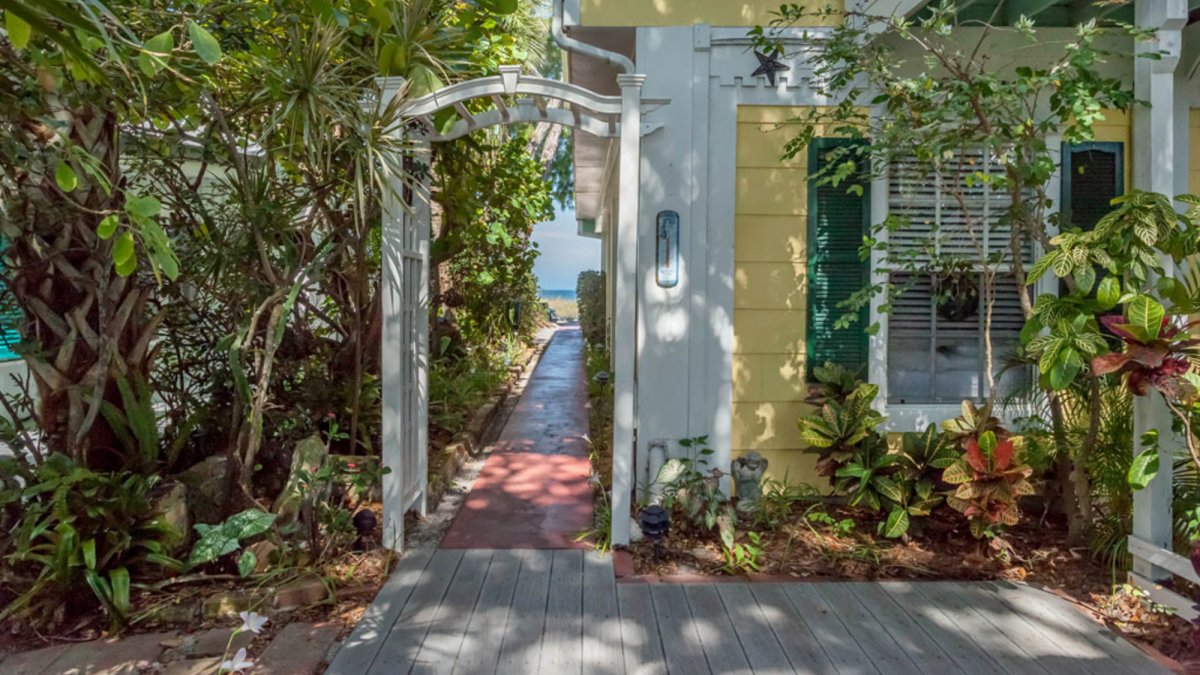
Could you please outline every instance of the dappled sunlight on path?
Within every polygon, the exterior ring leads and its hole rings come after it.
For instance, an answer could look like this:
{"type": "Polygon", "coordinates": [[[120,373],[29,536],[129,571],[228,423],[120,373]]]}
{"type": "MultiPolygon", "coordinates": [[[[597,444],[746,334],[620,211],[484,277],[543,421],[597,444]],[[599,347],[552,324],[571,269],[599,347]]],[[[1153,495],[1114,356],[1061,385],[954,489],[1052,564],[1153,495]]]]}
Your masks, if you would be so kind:
{"type": "Polygon", "coordinates": [[[583,342],[578,326],[560,329],[543,355],[459,513],[440,545],[444,548],[528,548],[541,549],[583,547],[575,539],[580,532],[591,528],[593,499],[589,479],[591,470],[587,455],[587,393],[583,360],[583,342]]]}

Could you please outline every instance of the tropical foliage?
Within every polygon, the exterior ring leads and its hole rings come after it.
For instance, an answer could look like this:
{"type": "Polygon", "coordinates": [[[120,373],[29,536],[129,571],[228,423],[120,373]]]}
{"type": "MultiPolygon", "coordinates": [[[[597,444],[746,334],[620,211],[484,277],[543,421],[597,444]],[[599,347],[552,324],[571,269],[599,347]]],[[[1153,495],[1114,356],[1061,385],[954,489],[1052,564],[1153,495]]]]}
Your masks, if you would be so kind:
{"type": "MultiPolygon", "coordinates": [[[[265,536],[284,546],[297,533],[273,526],[268,507],[290,478],[292,451],[300,439],[319,433],[334,453],[371,455],[380,447],[381,221],[385,200],[410,197],[428,181],[441,211],[434,248],[444,289],[467,300],[451,314],[437,301],[431,323],[456,337],[431,368],[442,399],[433,403],[435,421],[461,425],[463,409],[506,378],[511,358],[536,324],[531,226],[552,216],[548,167],[564,141],[549,125],[464,139],[428,156],[403,140],[402,103],[451,82],[495,72],[500,63],[542,69],[547,53],[545,18],[535,0],[499,0],[308,3],[175,4],[148,0],[3,3],[5,31],[0,32],[0,222],[7,273],[5,305],[19,311],[20,353],[32,376],[22,396],[3,401],[12,421],[2,431],[17,457],[5,461],[0,546],[3,617],[37,619],[46,627],[80,608],[93,596],[116,627],[128,620],[129,592],[158,568],[179,569],[153,525],[141,521],[159,495],[150,488],[194,467],[217,467],[202,484],[221,495],[220,513],[199,524],[193,565],[253,571],[261,561],[228,555],[265,536]],[[396,99],[380,99],[376,76],[404,78],[396,99]]],[[[334,534],[350,525],[313,506],[298,532],[334,534]]],[[[312,540],[290,544],[320,554],[312,540]]]]}

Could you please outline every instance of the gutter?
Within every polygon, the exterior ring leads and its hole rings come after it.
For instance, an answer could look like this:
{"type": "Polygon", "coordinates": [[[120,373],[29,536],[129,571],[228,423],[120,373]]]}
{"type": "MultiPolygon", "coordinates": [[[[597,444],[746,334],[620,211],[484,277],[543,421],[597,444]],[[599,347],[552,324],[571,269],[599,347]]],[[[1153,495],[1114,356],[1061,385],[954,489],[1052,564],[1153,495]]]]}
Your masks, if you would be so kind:
{"type": "Polygon", "coordinates": [[[564,32],[563,24],[564,8],[564,0],[554,0],[552,12],[551,27],[552,35],[556,44],[565,51],[593,57],[618,68],[622,73],[635,73],[635,67],[632,61],[622,54],[606,50],[590,44],[567,36],[564,32]]]}

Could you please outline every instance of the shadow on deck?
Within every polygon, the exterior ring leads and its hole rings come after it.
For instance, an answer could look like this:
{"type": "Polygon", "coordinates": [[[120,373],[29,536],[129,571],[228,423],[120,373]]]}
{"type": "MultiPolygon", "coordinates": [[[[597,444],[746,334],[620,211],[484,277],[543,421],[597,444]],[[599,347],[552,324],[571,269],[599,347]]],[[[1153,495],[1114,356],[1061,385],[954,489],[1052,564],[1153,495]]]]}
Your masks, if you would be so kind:
{"type": "Polygon", "coordinates": [[[419,550],[402,561],[326,672],[341,675],[368,673],[642,674],[673,673],[970,673],[974,675],[1043,673],[1144,674],[1169,672],[1138,650],[1055,595],[1024,584],[969,582],[841,582],[662,584],[616,584],[610,558],[578,550],[419,550]]]}

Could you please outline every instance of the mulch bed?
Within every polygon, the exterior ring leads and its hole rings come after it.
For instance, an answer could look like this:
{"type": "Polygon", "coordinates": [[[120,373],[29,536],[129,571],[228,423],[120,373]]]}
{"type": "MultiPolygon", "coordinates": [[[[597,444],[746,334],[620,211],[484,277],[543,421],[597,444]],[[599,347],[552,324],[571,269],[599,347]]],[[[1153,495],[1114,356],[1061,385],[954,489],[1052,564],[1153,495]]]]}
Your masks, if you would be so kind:
{"type": "MultiPolygon", "coordinates": [[[[801,580],[1000,580],[1023,581],[1053,589],[1077,602],[1079,606],[1121,633],[1151,646],[1180,663],[1200,669],[1200,652],[1192,637],[1192,627],[1183,619],[1155,608],[1123,586],[1126,572],[1104,564],[1087,548],[1067,547],[1066,524],[1051,516],[1040,520],[1032,514],[1006,534],[1007,551],[974,540],[960,514],[944,509],[932,514],[908,542],[873,536],[880,519],[873,513],[830,504],[825,509],[834,520],[851,519],[854,529],[843,536],[825,524],[811,523],[797,510],[790,521],[772,533],[744,522],[738,531],[757,530],[763,536],[759,574],[801,580]]],[[[720,543],[714,534],[680,531],[673,520],[672,531],[664,543],[662,558],[655,559],[653,547],[647,540],[630,546],[635,574],[651,576],[696,575],[727,576],[720,543]]]]}

